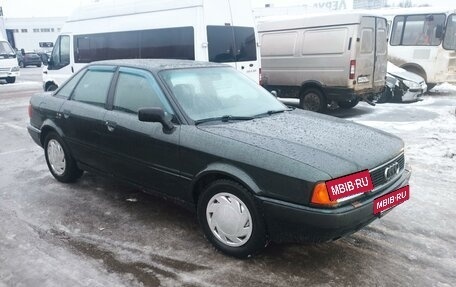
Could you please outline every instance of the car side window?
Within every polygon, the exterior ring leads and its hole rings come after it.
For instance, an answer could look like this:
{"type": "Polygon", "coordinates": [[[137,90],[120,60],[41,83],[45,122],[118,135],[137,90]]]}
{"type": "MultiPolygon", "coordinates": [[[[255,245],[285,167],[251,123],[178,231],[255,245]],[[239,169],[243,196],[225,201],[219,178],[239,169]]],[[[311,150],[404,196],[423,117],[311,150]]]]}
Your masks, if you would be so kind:
{"type": "Polygon", "coordinates": [[[84,74],[85,72],[85,70],[78,73],[65,84],[55,95],[57,97],[68,99],[71,95],[71,94],[74,89],[74,88],[84,74]]]}
{"type": "Polygon", "coordinates": [[[161,89],[150,73],[142,70],[129,68],[119,68],[119,75],[115,92],[114,105],[113,109],[130,113],[137,113],[139,109],[143,108],[156,107],[162,108],[168,114],[172,113],[172,110],[161,89]]]}
{"type": "Polygon", "coordinates": [[[99,69],[101,70],[93,69],[89,69],[84,75],[77,85],[73,92],[72,100],[100,106],[105,106],[107,96],[111,82],[114,72],[113,70],[99,69]]]}

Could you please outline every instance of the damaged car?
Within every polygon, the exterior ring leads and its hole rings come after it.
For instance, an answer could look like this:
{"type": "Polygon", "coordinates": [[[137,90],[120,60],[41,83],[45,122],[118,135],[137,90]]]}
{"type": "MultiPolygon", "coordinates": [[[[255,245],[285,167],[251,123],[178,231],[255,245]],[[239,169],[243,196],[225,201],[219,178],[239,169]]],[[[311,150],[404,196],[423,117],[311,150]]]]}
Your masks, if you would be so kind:
{"type": "Polygon", "coordinates": [[[377,102],[379,103],[394,102],[398,103],[403,102],[412,102],[422,100],[422,97],[427,90],[427,86],[425,80],[420,76],[414,73],[408,71],[397,66],[390,62],[388,62],[387,67],[386,83],[386,87],[384,91],[380,97],[377,102]]]}

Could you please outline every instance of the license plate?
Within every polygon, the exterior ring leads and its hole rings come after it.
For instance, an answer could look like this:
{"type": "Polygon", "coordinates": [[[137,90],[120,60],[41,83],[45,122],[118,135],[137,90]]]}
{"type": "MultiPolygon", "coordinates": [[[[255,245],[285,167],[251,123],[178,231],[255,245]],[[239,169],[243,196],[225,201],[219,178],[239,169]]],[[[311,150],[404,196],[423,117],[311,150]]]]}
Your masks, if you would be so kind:
{"type": "Polygon", "coordinates": [[[400,204],[404,202],[410,198],[410,192],[409,185],[408,185],[389,193],[377,198],[374,200],[373,211],[374,214],[380,214],[385,211],[400,204]]]}

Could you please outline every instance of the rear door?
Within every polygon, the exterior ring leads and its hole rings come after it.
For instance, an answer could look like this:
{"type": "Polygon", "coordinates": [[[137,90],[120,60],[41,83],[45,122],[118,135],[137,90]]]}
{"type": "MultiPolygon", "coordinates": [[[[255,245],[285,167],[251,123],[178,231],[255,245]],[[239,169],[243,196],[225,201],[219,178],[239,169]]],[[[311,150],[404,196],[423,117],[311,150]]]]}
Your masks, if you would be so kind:
{"type": "Polygon", "coordinates": [[[210,0],[204,2],[204,16],[207,27],[208,55],[209,61],[229,64],[248,76],[254,81],[259,82],[260,65],[260,59],[259,48],[257,44],[257,34],[254,22],[250,1],[241,0],[219,1],[210,0]]]}
{"type": "Polygon", "coordinates": [[[372,89],[373,87],[374,78],[375,60],[375,39],[376,35],[375,31],[376,27],[376,17],[365,16],[361,18],[361,22],[359,28],[359,36],[360,40],[359,44],[356,58],[356,62],[355,79],[357,83],[355,86],[355,90],[361,91],[359,90],[372,89]]]}
{"type": "MultiPolygon", "coordinates": [[[[71,94],[70,100],[65,101],[60,110],[61,126],[64,133],[66,141],[70,147],[74,157],[79,161],[96,169],[103,170],[102,165],[102,158],[100,152],[100,137],[104,127],[104,120],[106,100],[114,73],[116,67],[100,66],[90,66],[78,82],[71,94]]],[[[81,74],[78,74],[74,79],[81,74]]],[[[66,86],[61,89],[65,89],[66,86]]]]}
{"type": "Polygon", "coordinates": [[[386,19],[377,17],[376,20],[375,56],[374,83],[374,88],[379,89],[383,88],[385,84],[385,79],[387,71],[387,38],[388,36],[386,19]]]}

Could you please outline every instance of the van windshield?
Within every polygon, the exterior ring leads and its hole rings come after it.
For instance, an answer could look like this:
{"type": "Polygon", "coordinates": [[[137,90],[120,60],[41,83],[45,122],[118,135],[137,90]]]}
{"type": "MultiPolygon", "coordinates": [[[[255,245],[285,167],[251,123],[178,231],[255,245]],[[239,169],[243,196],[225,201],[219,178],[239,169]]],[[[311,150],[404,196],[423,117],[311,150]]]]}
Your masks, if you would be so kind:
{"type": "Polygon", "coordinates": [[[448,50],[456,50],[456,14],[451,14],[448,18],[444,41],[443,43],[443,47],[448,50]]]}
{"type": "Polygon", "coordinates": [[[0,55],[4,56],[7,55],[15,55],[15,54],[8,42],[4,41],[0,41],[0,55]]]}
{"type": "Polygon", "coordinates": [[[207,26],[207,35],[208,43],[209,61],[221,63],[247,61],[256,61],[257,57],[256,52],[256,46],[255,33],[253,27],[227,26],[207,26]]]}

